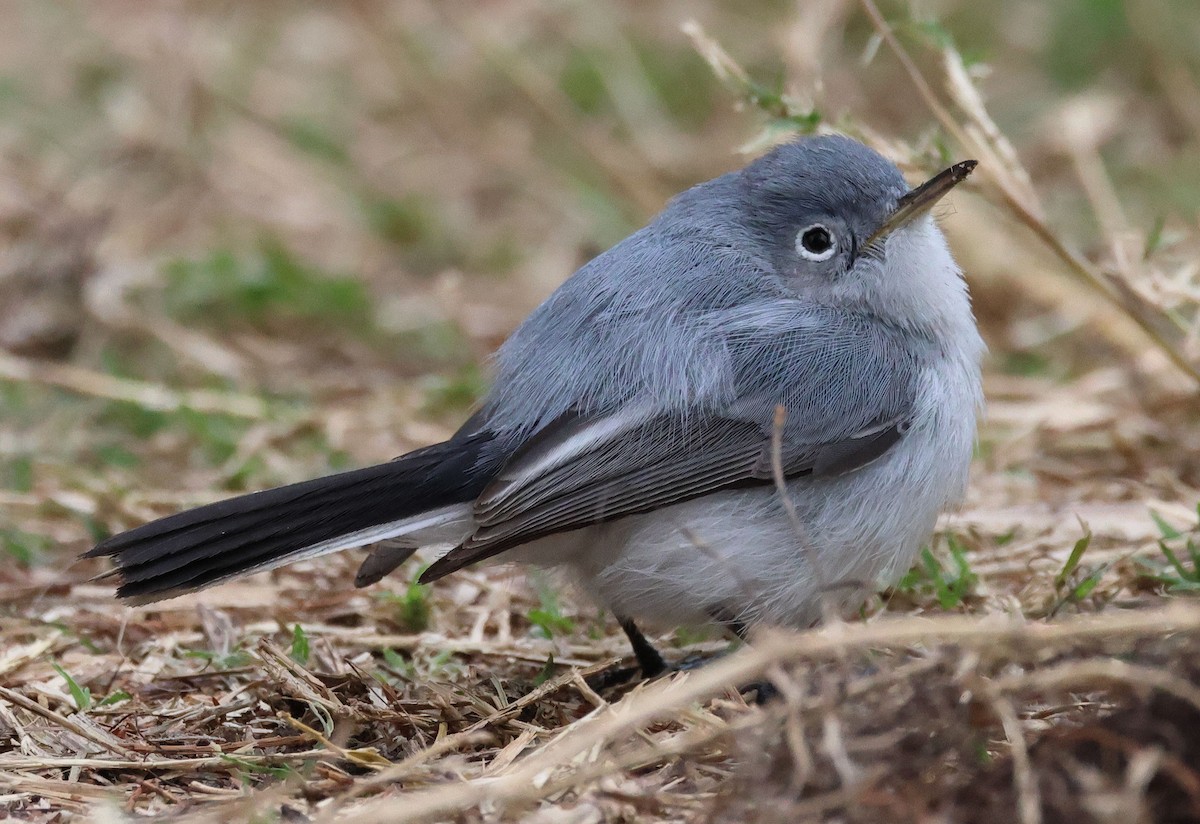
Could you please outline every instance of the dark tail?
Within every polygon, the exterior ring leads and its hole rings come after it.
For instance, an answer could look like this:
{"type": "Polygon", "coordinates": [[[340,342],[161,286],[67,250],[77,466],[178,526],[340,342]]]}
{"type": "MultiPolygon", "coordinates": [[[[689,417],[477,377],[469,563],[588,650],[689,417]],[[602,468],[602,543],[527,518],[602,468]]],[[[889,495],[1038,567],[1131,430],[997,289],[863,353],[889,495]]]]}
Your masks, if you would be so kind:
{"type": "Polygon", "coordinates": [[[138,603],[172,597],[233,578],[327,552],[368,543],[384,536],[370,530],[442,507],[475,500],[498,467],[483,453],[492,436],[483,432],[420,449],[388,463],[240,496],[163,518],[106,539],[83,557],[112,556],[121,582],[116,594],[138,603]]]}

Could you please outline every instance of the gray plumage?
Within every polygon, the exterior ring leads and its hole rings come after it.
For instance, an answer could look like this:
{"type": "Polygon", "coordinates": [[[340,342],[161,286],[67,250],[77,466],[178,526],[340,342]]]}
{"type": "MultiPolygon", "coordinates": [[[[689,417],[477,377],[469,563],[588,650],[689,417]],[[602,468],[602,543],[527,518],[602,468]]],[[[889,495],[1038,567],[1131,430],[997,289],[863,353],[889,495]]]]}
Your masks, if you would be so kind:
{"type": "MultiPolygon", "coordinates": [[[[816,301],[798,302],[804,290],[820,293],[824,284],[807,272],[795,273],[795,231],[817,216],[847,223],[864,239],[881,222],[890,206],[908,188],[896,168],[870,149],[846,138],[822,137],[785,145],[741,170],[699,185],[676,197],[653,222],[585,265],[539,306],[502,346],[495,359],[495,388],[485,402],[480,425],[500,429],[533,430],[573,408],[587,414],[602,414],[643,392],[662,408],[686,411],[698,403],[730,402],[737,398],[728,347],[740,345],[748,351],[773,334],[793,337],[800,346],[810,335],[838,336],[838,317],[817,318],[822,308],[816,301]],[[793,317],[801,321],[808,328],[790,329],[793,317]]],[[[771,391],[773,373],[787,366],[772,360],[760,384],[771,391]]],[[[798,396],[821,389],[810,381],[783,390],[798,396]]],[[[811,348],[820,357],[831,348],[817,344],[811,348]]],[[[796,366],[820,372],[826,363],[796,366]]],[[[836,370],[821,377],[839,379],[836,370]]]]}
{"type": "MultiPolygon", "coordinates": [[[[92,553],[114,555],[132,598],[152,600],[287,562],[384,539],[359,572],[359,586],[378,580],[421,546],[451,547],[424,575],[428,581],[492,555],[564,569],[618,614],[669,623],[722,620],[804,625],[818,617],[821,597],[851,603],[879,579],[906,569],[940,513],[963,496],[980,397],[979,360],[983,349],[958,269],[932,219],[922,214],[869,243],[910,192],[898,170],[877,153],[845,137],[816,137],[781,146],[744,168],[683,192],[650,224],[582,267],[527,318],[495,355],[493,391],[453,440],[399,460],[378,506],[338,508],[340,531],[306,543],[302,534],[261,544],[264,504],[229,502],[206,517],[186,513],[109,540],[92,553]],[[234,515],[259,530],[239,548],[224,537],[227,556],[189,567],[203,536],[196,519],[215,528],[234,515]],[[784,408],[780,459],[802,528],[792,525],[773,482],[772,436],[778,406],[784,408]]],[[[319,488],[320,502],[333,501],[359,477],[335,476],[319,488]]],[[[291,515],[280,499],[263,499],[282,523],[291,515]]]]}

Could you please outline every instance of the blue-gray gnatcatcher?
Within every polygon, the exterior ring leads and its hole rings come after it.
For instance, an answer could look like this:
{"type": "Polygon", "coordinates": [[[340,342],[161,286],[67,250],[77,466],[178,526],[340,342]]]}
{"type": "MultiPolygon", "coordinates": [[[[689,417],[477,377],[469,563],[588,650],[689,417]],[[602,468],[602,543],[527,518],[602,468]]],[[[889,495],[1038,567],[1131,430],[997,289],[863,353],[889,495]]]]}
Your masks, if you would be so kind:
{"type": "Polygon", "coordinates": [[[979,362],[984,348],[973,319],[966,286],[928,209],[975,168],[962,161],[911,191],[895,165],[848,137],[822,136],[784,144],[740,170],[696,186],[675,198],[654,221],[581,268],[534,311],[503,345],[495,358],[494,385],[479,409],[452,438],[383,464],[234,498],[158,520],[104,540],[87,555],[114,557],[122,597],[137,603],[169,598],[253,572],[354,547],[377,544],[358,572],[356,585],[375,583],[422,547],[450,548],[420,576],[425,583],[492,556],[565,569],[620,618],[648,675],[663,665],[632,619],[672,625],[717,621],[740,633],[757,622],[804,626],[819,618],[822,599],[861,600],[874,582],[905,571],[941,511],[963,497],[981,398],[979,362]]]}

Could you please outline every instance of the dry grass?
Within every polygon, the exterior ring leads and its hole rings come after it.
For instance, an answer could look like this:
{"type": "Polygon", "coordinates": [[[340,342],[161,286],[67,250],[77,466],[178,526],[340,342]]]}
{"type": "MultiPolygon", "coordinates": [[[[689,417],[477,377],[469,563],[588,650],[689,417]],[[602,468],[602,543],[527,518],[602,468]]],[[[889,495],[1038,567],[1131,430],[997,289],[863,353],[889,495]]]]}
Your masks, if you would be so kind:
{"type": "MultiPolygon", "coordinates": [[[[1190,5],[1112,9],[1081,1],[941,4],[938,25],[897,6],[850,2],[537,6],[523,3],[171,4],[110,3],[53,10],[33,0],[0,7],[0,539],[10,561],[0,571],[0,804],[11,816],[40,821],[162,818],[178,821],[1021,821],[1192,821],[1200,818],[1200,607],[1186,596],[1199,585],[1200,528],[1200,282],[1200,178],[1200,48],[1170,34],[1200,20],[1190,5]],[[388,457],[450,433],[481,389],[476,364],[568,271],[639,223],[677,189],[738,164],[730,146],[759,145],[787,130],[833,127],[863,136],[918,176],[951,158],[980,157],[980,175],[942,214],[992,350],[985,379],[989,405],[967,506],[947,519],[917,570],[854,618],[799,635],[764,632],[754,645],[660,682],[595,690],[593,677],[629,664],[621,630],[584,600],[509,570],[468,571],[430,589],[410,586],[415,564],[373,590],[351,589],[355,557],[332,557],[141,610],[124,609],[74,556],[98,536],[188,504],[388,457]],[[735,687],[767,678],[784,696],[768,707],[749,706],[735,687]]],[[[682,633],[658,639],[671,656],[723,651],[725,641],[682,633]]]]}

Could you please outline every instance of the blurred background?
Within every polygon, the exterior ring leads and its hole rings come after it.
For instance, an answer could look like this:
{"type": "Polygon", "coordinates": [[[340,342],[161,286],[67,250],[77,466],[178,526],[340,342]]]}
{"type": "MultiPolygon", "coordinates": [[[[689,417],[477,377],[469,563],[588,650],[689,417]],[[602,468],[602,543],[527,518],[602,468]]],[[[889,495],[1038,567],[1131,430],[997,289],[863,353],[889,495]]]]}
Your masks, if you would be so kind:
{"type": "MultiPolygon", "coordinates": [[[[5,0],[0,3],[0,799],[15,815],[54,820],[104,798],[104,815],[210,810],[215,821],[329,819],[341,802],[378,790],[368,768],[397,761],[404,790],[423,785],[485,799],[533,749],[583,776],[608,757],[621,771],[571,795],[547,771],[518,789],[567,804],[589,797],[612,815],[577,807],[540,820],[758,820],[760,807],[800,797],[807,815],[862,821],[934,820],[949,802],[962,820],[1036,818],[1022,775],[1039,770],[1046,799],[1064,795],[1073,770],[1082,809],[1103,820],[1160,820],[1112,805],[1177,780],[1181,820],[1196,820],[1195,754],[1173,730],[1195,715],[1193,705],[1156,700],[1194,694],[1195,633],[1162,637],[1160,614],[1131,612],[1200,590],[1200,3],[1190,0],[875,0],[665,0],[346,0],[338,3],[271,0],[5,0]],[[1027,645],[1006,634],[1020,620],[978,620],[975,646],[898,643],[904,652],[818,659],[792,678],[785,718],[719,698],[627,733],[638,749],[551,750],[569,733],[586,736],[597,699],[570,670],[629,655],[615,621],[536,576],[470,569],[430,588],[413,583],[416,560],[371,589],[351,588],[358,553],[341,553],[133,611],[117,604],[102,561],[74,562],[97,539],[154,517],[232,494],[385,460],[451,434],[487,387],[487,357],[522,318],[582,263],[637,228],[686,186],[738,167],[773,141],[808,130],[843,130],[887,153],[914,182],[960,158],[981,160],[973,178],[938,206],[938,217],[968,278],[984,338],[987,405],[966,505],[946,518],[912,570],[837,633],[873,632],[882,613],[999,615],[1031,622],[1027,645]],[[1141,659],[1125,648],[1085,662],[1072,681],[1042,621],[1085,613],[1077,644],[1123,643],[1139,620],[1141,659]],[[1127,680],[1156,712],[1134,725],[1096,685],[1127,680]],[[841,815],[861,789],[880,817],[841,815]]],[[[671,659],[729,645],[684,629],[655,640],[671,659]]],[[[402,793],[375,821],[422,814],[402,793]]],[[[1087,814],[1045,812],[1044,820],[1093,821],[1087,814]]]]}
{"type": "MultiPolygon", "coordinates": [[[[832,127],[871,138],[916,178],[965,152],[942,128],[860,5],[850,0],[640,3],[402,0],[391,2],[13,2],[0,4],[0,547],[18,563],[2,574],[37,583],[39,565],[65,559],[99,536],[179,506],[396,455],[451,432],[486,387],[486,357],[523,316],[579,265],[641,224],[678,190],[733,168],[786,132],[832,127]],[[746,69],[760,91],[757,107],[717,78],[680,27],[692,19],[746,69]]],[[[1055,236],[1101,266],[1129,264],[1146,278],[1132,285],[1166,316],[1190,318],[1200,186],[1200,6],[1189,0],[1026,0],[1004,3],[927,0],[880,5],[897,38],[942,95],[944,48],[952,46],[1031,179],[1055,236]]],[[[973,511],[1011,512],[1026,502],[1081,498],[1075,479],[1120,486],[1105,500],[1156,497],[1182,510],[1195,505],[1199,471],[1162,415],[1190,422],[1193,383],[1122,312],[1085,285],[987,192],[984,178],[943,209],[942,219],[971,284],[990,352],[987,368],[993,415],[982,439],[973,511]],[[1066,448],[1080,438],[1069,468],[1044,447],[1066,448]],[[1171,455],[1168,473],[1157,470],[1154,455],[1171,455]]],[[[974,529],[1003,535],[1012,525],[996,513],[971,520],[974,529]]],[[[1195,356],[1195,331],[1180,345],[1195,356]]]]}

